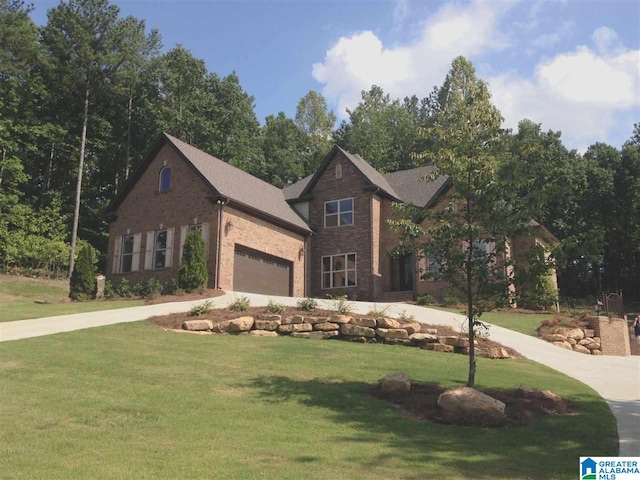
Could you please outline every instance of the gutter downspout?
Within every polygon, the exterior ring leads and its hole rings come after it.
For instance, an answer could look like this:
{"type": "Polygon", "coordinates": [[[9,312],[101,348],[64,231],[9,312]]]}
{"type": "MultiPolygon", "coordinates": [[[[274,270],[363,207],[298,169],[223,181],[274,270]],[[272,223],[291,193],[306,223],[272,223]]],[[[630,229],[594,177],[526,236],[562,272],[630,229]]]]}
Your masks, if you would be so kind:
{"type": "Polygon", "coordinates": [[[311,238],[314,232],[310,232],[309,236],[305,240],[305,257],[304,266],[305,270],[304,281],[304,296],[309,298],[310,294],[311,270],[310,271],[311,261],[310,257],[311,253],[311,238]]]}
{"type": "Polygon", "coordinates": [[[217,203],[219,207],[217,212],[218,216],[217,221],[217,236],[216,259],[216,265],[215,288],[220,290],[220,273],[221,269],[222,229],[223,212],[224,206],[229,203],[229,199],[218,199],[217,203]]]}

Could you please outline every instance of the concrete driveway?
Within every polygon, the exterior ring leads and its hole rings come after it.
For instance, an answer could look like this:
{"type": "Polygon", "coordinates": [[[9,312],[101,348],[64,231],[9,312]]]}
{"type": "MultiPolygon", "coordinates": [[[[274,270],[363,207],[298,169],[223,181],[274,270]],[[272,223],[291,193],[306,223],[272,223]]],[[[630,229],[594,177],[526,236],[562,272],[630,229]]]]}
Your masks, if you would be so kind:
{"type": "MultiPolygon", "coordinates": [[[[492,339],[516,350],[526,357],[570,376],[592,387],[606,400],[617,421],[620,444],[619,456],[640,456],[640,356],[623,357],[603,356],[590,356],[561,349],[530,336],[492,325],[490,331],[492,339]]],[[[186,311],[203,300],[170,303],[103,311],[0,323],[0,342],[40,336],[106,325],[144,320],[152,316],[186,311]]],[[[390,316],[405,311],[415,317],[418,322],[440,325],[445,325],[460,329],[466,321],[464,316],[413,305],[360,302],[353,302],[357,313],[366,313],[374,306],[387,309],[390,316]]],[[[252,306],[266,305],[269,299],[292,306],[298,302],[297,298],[244,294],[250,298],[252,306]]],[[[225,307],[239,295],[231,292],[213,299],[215,307],[225,307]]],[[[330,302],[320,299],[319,304],[326,309],[330,302]]]]}

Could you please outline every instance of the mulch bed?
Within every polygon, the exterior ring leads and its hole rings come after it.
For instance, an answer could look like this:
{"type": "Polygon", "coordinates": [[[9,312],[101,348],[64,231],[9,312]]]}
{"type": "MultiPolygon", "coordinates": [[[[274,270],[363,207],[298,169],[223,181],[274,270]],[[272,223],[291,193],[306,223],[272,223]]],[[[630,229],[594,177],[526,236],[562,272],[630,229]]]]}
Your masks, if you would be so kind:
{"type": "Polygon", "coordinates": [[[372,396],[387,401],[414,418],[425,419],[444,424],[488,428],[511,428],[532,425],[540,416],[549,415],[562,415],[577,414],[581,411],[571,402],[548,391],[539,391],[524,387],[513,390],[479,389],[478,390],[506,404],[505,418],[501,420],[493,420],[489,418],[478,416],[469,416],[449,415],[438,407],[437,402],[438,398],[447,388],[434,384],[411,382],[411,393],[392,393],[382,392],[378,384],[369,391],[372,396]]]}

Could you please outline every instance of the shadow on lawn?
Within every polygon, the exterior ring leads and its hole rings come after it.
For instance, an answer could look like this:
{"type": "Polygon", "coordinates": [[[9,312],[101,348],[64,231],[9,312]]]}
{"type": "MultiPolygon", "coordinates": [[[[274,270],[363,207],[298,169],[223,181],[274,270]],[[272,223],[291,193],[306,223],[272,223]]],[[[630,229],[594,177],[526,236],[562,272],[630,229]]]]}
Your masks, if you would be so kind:
{"type": "MultiPolygon", "coordinates": [[[[332,438],[332,442],[359,443],[374,443],[393,450],[389,454],[368,456],[359,455],[349,461],[359,463],[365,468],[383,467],[392,460],[396,465],[398,460],[423,469],[422,473],[410,478],[438,478],[438,471],[456,472],[456,478],[506,478],[541,479],[573,478],[581,455],[611,454],[611,445],[602,446],[599,427],[608,423],[595,421],[582,415],[549,417],[530,427],[506,429],[491,429],[450,426],[412,418],[391,405],[368,394],[372,385],[362,382],[311,380],[297,380],[287,377],[256,377],[249,386],[257,390],[258,397],[269,401],[292,402],[311,408],[329,409],[335,422],[353,425],[353,435],[332,438]],[[434,466],[431,473],[424,471],[425,465],[434,466]]],[[[589,398],[581,398],[579,407],[594,413],[602,411],[602,405],[597,405],[589,398]]]]}

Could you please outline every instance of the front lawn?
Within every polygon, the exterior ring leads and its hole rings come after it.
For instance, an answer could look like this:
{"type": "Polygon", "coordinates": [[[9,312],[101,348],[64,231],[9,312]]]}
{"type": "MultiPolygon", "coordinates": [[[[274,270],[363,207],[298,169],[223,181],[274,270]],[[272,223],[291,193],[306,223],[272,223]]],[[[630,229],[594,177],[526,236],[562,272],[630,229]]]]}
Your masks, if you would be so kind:
{"type": "Polygon", "coordinates": [[[0,322],[46,317],[61,315],[130,307],[142,305],[144,301],[136,300],[119,300],[99,301],[71,302],[68,297],[69,288],[67,280],[55,280],[5,275],[0,275],[0,322]]]}
{"type": "Polygon", "coordinates": [[[617,455],[616,423],[605,402],[591,388],[529,360],[478,360],[478,387],[510,389],[520,386],[551,390],[579,404],[582,415],[546,417],[533,426],[515,429],[479,429],[449,426],[411,418],[385,402],[368,395],[369,388],[388,372],[406,371],[414,380],[452,385],[465,382],[468,357],[396,346],[296,339],[192,334],[167,332],[150,322],[111,326],[5,343],[0,350],[0,468],[2,478],[87,478],[346,479],[393,479],[406,478],[563,479],[575,478],[580,455],[607,456],[617,455]]]}

